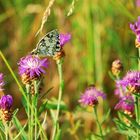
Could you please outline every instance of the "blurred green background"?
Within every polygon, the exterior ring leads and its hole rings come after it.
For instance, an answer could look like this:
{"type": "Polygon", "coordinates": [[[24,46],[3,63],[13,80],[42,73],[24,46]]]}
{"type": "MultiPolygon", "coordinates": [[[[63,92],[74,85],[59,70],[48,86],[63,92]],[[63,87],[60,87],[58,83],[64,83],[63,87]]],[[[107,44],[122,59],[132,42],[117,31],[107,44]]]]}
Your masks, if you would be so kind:
{"type": "MultiPolygon", "coordinates": [[[[68,0],[55,0],[55,1],[51,9],[51,13],[43,29],[43,33],[35,37],[36,33],[40,27],[43,14],[50,0],[0,0],[0,48],[18,77],[18,69],[17,64],[20,58],[28,54],[31,50],[35,48],[36,44],[42,36],[52,29],[58,29],[60,33],[71,33],[72,39],[64,48],[66,54],[64,62],[64,69],[65,89],[63,99],[68,106],[70,115],[76,116],[73,122],[84,116],[81,117],[77,110],[79,96],[89,84],[95,84],[99,89],[103,89],[107,95],[107,99],[104,108],[111,107],[112,109],[110,119],[108,123],[111,126],[115,127],[112,119],[116,114],[113,108],[117,100],[115,98],[113,93],[115,87],[114,83],[108,74],[110,70],[112,61],[119,58],[122,62],[124,66],[124,73],[130,69],[137,69],[137,50],[134,44],[135,36],[129,28],[129,23],[135,21],[140,13],[140,7],[137,6],[135,0],[74,0],[76,1],[68,0]],[[69,17],[67,14],[71,8],[72,2],[75,2],[72,13],[69,17]]],[[[13,95],[15,100],[14,104],[22,110],[21,99],[21,95],[13,78],[1,58],[0,59],[0,72],[4,73],[6,82],[5,93],[9,93],[13,95]]],[[[56,65],[54,61],[49,58],[50,63],[44,82],[44,92],[51,87],[53,87],[53,89],[47,98],[57,97],[59,83],[58,78],[56,65]]],[[[82,120],[85,125],[77,130],[76,135],[81,138],[89,135],[94,129],[94,122],[89,114],[86,114],[82,120]]],[[[114,132],[109,133],[108,139],[115,139],[117,134],[117,138],[124,139],[123,137],[112,130],[109,130],[114,132]]],[[[72,128],[71,124],[67,125],[68,121],[63,127],[68,127],[72,128]]],[[[76,139],[76,137],[71,134],[70,139],[76,139]]],[[[67,130],[63,135],[70,135],[67,130]]],[[[102,112],[102,107],[100,107],[100,112],[102,112]]],[[[19,115],[22,120],[24,118],[19,115]]],[[[69,119],[72,117],[65,117],[69,119]]]]}

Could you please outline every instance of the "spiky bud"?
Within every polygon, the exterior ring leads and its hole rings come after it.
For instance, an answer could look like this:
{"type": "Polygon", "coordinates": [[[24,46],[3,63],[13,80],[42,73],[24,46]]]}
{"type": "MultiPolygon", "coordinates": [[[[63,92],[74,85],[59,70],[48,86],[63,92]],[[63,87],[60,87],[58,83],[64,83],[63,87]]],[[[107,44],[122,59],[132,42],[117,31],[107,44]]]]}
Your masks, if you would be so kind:
{"type": "Polygon", "coordinates": [[[10,121],[12,118],[12,113],[11,108],[13,103],[13,99],[11,95],[6,95],[2,96],[2,98],[0,100],[0,108],[2,112],[2,119],[5,121],[10,121]]]}
{"type": "Polygon", "coordinates": [[[2,112],[2,120],[7,121],[5,122],[11,121],[13,115],[12,110],[1,110],[2,112]]]}
{"type": "Polygon", "coordinates": [[[111,69],[113,74],[113,75],[118,76],[123,69],[123,66],[120,60],[118,59],[114,61],[113,60],[111,69]]]}
{"type": "Polygon", "coordinates": [[[56,55],[52,58],[56,61],[59,60],[66,55],[65,54],[65,53],[63,49],[61,49],[61,51],[55,54],[56,55]]]}
{"type": "Polygon", "coordinates": [[[128,85],[128,91],[131,93],[135,94],[136,93],[140,93],[140,86],[136,85],[128,85]]]}
{"type": "Polygon", "coordinates": [[[135,43],[136,48],[140,48],[140,43],[136,38],[135,43]]]}

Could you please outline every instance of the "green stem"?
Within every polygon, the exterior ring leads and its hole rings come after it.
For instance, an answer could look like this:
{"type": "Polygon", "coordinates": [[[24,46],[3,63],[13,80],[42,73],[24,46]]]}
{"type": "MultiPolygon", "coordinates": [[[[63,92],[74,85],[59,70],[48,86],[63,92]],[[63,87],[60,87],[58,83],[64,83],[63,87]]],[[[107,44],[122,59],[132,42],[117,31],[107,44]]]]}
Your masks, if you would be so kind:
{"type": "Polygon", "coordinates": [[[30,101],[30,85],[28,84],[26,84],[26,90],[27,96],[26,94],[28,102],[27,103],[27,110],[28,124],[28,137],[30,140],[30,136],[31,132],[30,133],[31,127],[31,123],[30,119],[31,121],[30,116],[30,109],[29,105],[30,101]]]}
{"type": "Polygon", "coordinates": [[[139,56],[138,57],[138,70],[140,70],[140,49],[139,47],[138,52],[139,56]]]}
{"type": "MultiPolygon", "coordinates": [[[[123,96],[123,90],[121,85],[120,84],[119,88],[121,96],[123,96]]],[[[119,75],[117,75],[116,78],[117,81],[121,80],[120,79],[119,75]]]]}
{"type": "Polygon", "coordinates": [[[1,51],[0,50],[0,55],[3,60],[5,63],[11,74],[15,80],[20,90],[25,98],[26,99],[27,99],[24,91],[17,78],[10,66],[8,62],[1,51]]]}
{"type": "Polygon", "coordinates": [[[30,119],[31,124],[31,128],[29,129],[31,129],[30,134],[30,139],[33,140],[33,135],[34,121],[34,115],[33,117],[34,113],[34,107],[33,100],[33,96],[31,95],[32,96],[31,99],[31,107],[32,105],[31,112],[31,118],[30,116],[31,121],[30,119]]]}
{"type": "MultiPolygon", "coordinates": [[[[139,104],[138,99],[139,101],[138,97],[135,96],[135,112],[136,116],[136,120],[139,124],[139,104]]],[[[137,140],[139,140],[139,129],[137,127],[137,140]]]]}
{"type": "Polygon", "coordinates": [[[38,94],[38,82],[37,81],[34,81],[33,85],[34,83],[34,88],[35,92],[34,95],[33,94],[31,98],[32,98],[31,104],[32,102],[31,116],[31,140],[34,140],[32,139],[36,140],[37,138],[37,120],[36,122],[37,118],[37,108],[38,94]],[[33,134],[34,132],[34,136],[33,134]]]}
{"type": "Polygon", "coordinates": [[[36,81],[34,81],[35,94],[34,97],[35,98],[34,102],[34,106],[35,116],[34,115],[35,119],[34,121],[35,125],[35,132],[34,130],[35,134],[35,140],[37,140],[37,121],[36,123],[37,115],[37,109],[38,97],[39,89],[40,81],[39,83],[36,81]]]}
{"type": "Polygon", "coordinates": [[[9,140],[9,125],[7,121],[5,124],[5,139],[8,140],[9,140]]]}
{"type": "MultiPolygon", "coordinates": [[[[35,120],[35,140],[37,140],[37,124],[35,120]]],[[[35,118],[37,118],[37,107],[35,107],[35,118]]]]}
{"type": "MultiPolygon", "coordinates": [[[[139,106],[140,108],[140,103],[139,98],[135,96],[135,110],[136,116],[136,120],[138,123],[139,125],[140,121],[140,110],[139,106]]],[[[138,58],[138,70],[140,70],[140,48],[138,48],[138,55],[139,53],[138,58]]],[[[137,127],[137,140],[139,140],[139,130],[137,127]]]]}
{"type": "MultiPolygon", "coordinates": [[[[6,65],[10,72],[17,84],[19,88],[19,89],[21,92],[27,103],[28,101],[27,97],[24,91],[17,78],[9,64],[2,52],[0,50],[0,55],[6,65]]],[[[47,139],[46,135],[37,117],[36,119],[37,123],[40,128],[45,139],[47,139]]],[[[30,102],[29,104],[30,110],[32,108],[30,102]]],[[[35,113],[34,112],[34,114],[35,114],[35,113]]]]}
{"type": "Polygon", "coordinates": [[[104,138],[101,125],[99,121],[97,113],[97,109],[95,105],[94,110],[94,111],[96,122],[98,126],[100,133],[100,134],[102,138],[102,140],[104,140],[104,138]]]}
{"type": "Polygon", "coordinates": [[[60,81],[59,87],[59,91],[58,100],[57,107],[56,116],[54,122],[54,127],[52,136],[52,140],[56,139],[55,138],[56,132],[56,130],[59,126],[58,121],[60,109],[60,105],[63,91],[64,87],[63,73],[62,69],[63,59],[59,59],[61,60],[57,60],[57,64],[59,77],[59,83],[60,81]]]}
{"type": "Polygon", "coordinates": [[[0,139],[3,140],[4,139],[0,130],[0,139]]]}
{"type": "MultiPolygon", "coordinates": [[[[28,137],[30,140],[31,128],[31,111],[29,107],[30,106],[27,107],[28,111],[28,115],[27,113],[28,117],[28,137]]],[[[27,95],[28,101],[30,101],[30,97],[29,94],[27,95]]]]}
{"type": "Polygon", "coordinates": [[[140,123],[139,120],[139,116],[140,112],[139,107],[139,98],[137,97],[135,97],[136,103],[136,111],[137,109],[136,114],[137,118],[136,118],[138,123],[140,123]]]}

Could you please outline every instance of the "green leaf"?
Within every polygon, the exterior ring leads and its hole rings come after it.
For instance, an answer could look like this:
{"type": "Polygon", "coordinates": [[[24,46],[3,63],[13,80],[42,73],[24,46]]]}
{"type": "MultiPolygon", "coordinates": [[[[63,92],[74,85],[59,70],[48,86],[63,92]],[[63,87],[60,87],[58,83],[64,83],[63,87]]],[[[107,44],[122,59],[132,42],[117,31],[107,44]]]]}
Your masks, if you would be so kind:
{"type": "Polygon", "coordinates": [[[91,139],[95,140],[94,139],[95,137],[102,138],[100,135],[93,133],[92,132],[91,139]],[[93,137],[94,137],[94,138],[93,139],[93,137]]]}
{"type": "Polygon", "coordinates": [[[16,115],[19,110],[18,108],[14,110],[13,115],[14,117],[16,115]]]}
{"type": "Polygon", "coordinates": [[[111,71],[108,71],[109,76],[114,82],[116,79],[113,75],[111,71]]]}
{"type": "Polygon", "coordinates": [[[38,98],[40,99],[45,97],[49,94],[47,93],[51,93],[49,92],[55,87],[52,87],[48,89],[45,93],[41,94],[42,95],[38,98]]]}
{"type": "Polygon", "coordinates": [[[91,132],[93,133],[91,133],[87,136],[86,136],[85,140],[95,140],[98,139],[96,140],[101,139],[103,138],[98,134],[91,132]]]}
{"type": "MultiPolygon", "coordinates": [[[[40,116],[41,113],[47,109],[51,109],[56,110],[57,108],[57,100],[54,100],[54,99],[50,101],[48,100],[46,101],[40,106],[38,114],[40,116]]],[[[67,110],[67,106],[63,103],[65,102],[61,102],[60,106],[60,110],[67,110]]]]}
{"type": "Polygon", "coordinates": [[[134,129],[131,127],[126,126],[126,125],[117,119],[114,120],[116,124],[118,129],[117,132],[121,134],[123,134],[130,137],[135,137],[136,134],[135,129],[134,129]]]}
{"type": "Polygon", "coordinates": [[[50,111],[51,117],[54,123],[55,123],[55,116],[56,118],[55,113],[54,111],[50,109],[50,111]]]}
{"type": "Polygon", "coordinates": [[[128,115],[122,112],[119,112],[124,116],[130,121],[131,121],[132,125],[136,128],[140,129],[140,125],[128,115]]]}
{"type": "Polygon", "coordinates": [[[82,122],[81,119],[80,121],[79,119],[76,123],[74,128],[76,132],[81,126],[82,122]]]}
{"type": "MultiPolygon", "coordinates": [[[[23,127],[20,123],[20,122],[15,115],[14,117],[13,115],[13,122],[18,130],[19,130],[19,134],[21,134],[21,139],[23,140],[27,140],[28,139],[26,133],[23,128],[23,127]]],[[[24,125],[24,127],[25,127],[25,126],[24,125]]]]}
{"type": "Polygon", "coordinates": [[[114,119],[114,121],[119,129],[124,130],[131,128],[132,127],[128,126],[123,122],[119,119],[114,119]]]}
{"type": "Polygon", "coordinates": [[[27,124],[25,124],[19,132],[14,138],[13,140],[16,140],[21,134],[24,130],[27,124]]]}
{"type": "MultiPolygon", "coordinates": [[[[115,0],[111,0],[112,5],[113,7],[116,6],[117,5],[117,12],[120,13],[125,16],[131,19],[132,20],[134,20],[134,16],[133,16],[132,12],[129,12],[131,11],[127,9],[125,5],[124,7],[124,5],[121,1],[115,0]]],[[[115,7],[115,8],[116,8],[116,7],[115,7]]]]}
{"type": "MultiPolygon", "coordinates": [[[[41,124],[42,128],[46,123],[47,119],[47,111],[44,116],[43,122],[41,124]]],[[[39,139],[41,131],[41,129],[39,129],[38,136],[37,135],[37,140],[39,139]]]]}
{"type": "MultiPolygon", "coordinates": [[[[22,103],[25,109],[26,113],[28,112],[28,105],[27,107],[28,104],[24,96],[22,96],[22,103]]],[[[26,96],[27,98],[27,93],[26,96]]]]}
{"type": "Polygon", "coordinates": [[[107,120],[110,114],[110,110],[111,111],[109,108],[107,112],[103,117],[103,121],[102,119],[101,125],[107,120]]]}
{"type": "Polygon", "coordinates": [[[38,94],[36,94],[32,97],[32,101],[35,107],[37,106],[38,96],[38,94]]]}
{"type": "Polygon", "coordinates": [[[140,93],[135,93],[137,94],[132,94],[135,96],[139,98],[140,98],[140,93]]]}
{"type": "Polygon", "coordinates": [[[137,133],[136,135],[135,131],[131,130],[133,129],[130,129],[126,130],[122,130],[118,132],[127,136],[131,136],[130,137],[136,138],[137,133]]]}
{"type": "Polygon", "coordinates": [[[5,134],[5,128],[3,124],[2,120],[0,120],[0,128],[5,134]]]}
{"type": "Polygon", "coordinates": [[[62,132],[61,128],[60,130],[58,126],[57,128],[57,132],[54,140],[62,140],[62,133],[60,132],[62,132]]]}

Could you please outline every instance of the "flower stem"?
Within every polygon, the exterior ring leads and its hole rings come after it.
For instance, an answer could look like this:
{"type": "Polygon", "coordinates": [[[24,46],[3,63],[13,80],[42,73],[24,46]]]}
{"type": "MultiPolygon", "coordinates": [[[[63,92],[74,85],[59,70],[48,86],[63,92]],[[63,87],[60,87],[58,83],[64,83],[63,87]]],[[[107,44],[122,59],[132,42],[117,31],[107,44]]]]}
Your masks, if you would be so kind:
{"type": "Polygon", "coordinates": [[[95,105],[94,110],[94,111],[96,122],[98,126],[100,133],[100,134],[102,138],[102,140],[104,140],[104,138],[101,125],[99,121],[97,113],[97,109],[95,105]]]}
{"type": "Polygon", "coordinates": [[[34,109],[35,115],[34,113],[35,117],[34,115],[35,121],[34,119],[35,129],[34,131],[35,135],[35,140],[37,140],[37,121],[36,123],[37,115],[37,106],[38,100],[39,86],[40,84],[36,81],[34,81],[35,94],[34,97],[34,109]]]}
{"type": "Polygon", "coordinates": [[[31,120],[31,126],[30,130],[31,128],[30,135],[30,139],[33,140],[33,130],[34,120],[34,116],[33,115],[34,111],[33,100],[33,95],[31,98],[31,115],[30,120],[31,118],[30,122],[31,120]]]}
{"type": "MultiPolygon", "coordinates": [[[[138,124],[139,122],[139,102],[137,101],[139,101],[138,97],[135,96],[135,108],[136,120],[138,124]]],[[[136,129],[137,133],[137,140],[139,140],[139,128],[136,129]]]]}
{"type": "MultiPolygon", "coordinates": [[[[37,140],[37,124],[35,119],[35,140],[37,140]]],[[[37,118],[37,107],[35,107],[35,118],[37,118]]]]}
{"type": "MultiPolygon", "coordinates": [[[[121,85],[119,86],[120,94],[121,97],[124,96],[123,90],[121,85]]],[[[119,75],[117,76],[116,77],[116,81],[119,81],[120,79],[119,75]]]]}
{"type": "MultiPolygon", "coordinates": [[[[21,92],[26,101],[27,103],[28,101],[25,91],[24,93],[24,90],[21,85],[16,76],[14,73],[14,72],[6,59],[1,50],[0,51],[0,55],[7,67],[13,77],[17,84],[19,88],[19,89],[21,92]]],[[[40,128],[43,135],[46,140],[47,138],[47,137],[37,117],[36,119],[35,119],[37,123],[40,128]]],[[[31,110],[32,106],[29,101],[29,107],[31,110]]],[[[35,114],[34,111],[33,113],[35,114]]]]}
{"type": "Polygon", "coordinates": [[[0,55],[6,65],[10,72],[17,84],[19,88],[19,89],[25,98],[27,102],[27,99],[24,91],[22,87],[15,74],[14,73],[14,72],[6,59],[2,52],[0,50],[0,55]]]}
{"type": "MultiPolygon", "coordinates": [[[[140,122],[140,110],[139,106],[140,108],[140,103],[139,98],[135,96],[135,110],[136,116],[136,120],[139,125],[140,122]]],[[[140,70],[140,48],[138,48],[138,70],[140,70]]],[[[137,140],[139,140],[139,130],[137,127],[137,140]]]]}
{"type": "Polygon", "coordinates": [[[9,140],[9,125],[7,121],[5,124],[5,139],[8,140],[9,140]]]}
{"type": "Polygon", "coordinates": [[[139,47],[138,52],[139,56],[138,57],[138,70],[140,70],[140,49],[139,47]]]}
{"type": "Polygon", "coordinates": [[[28,124],[28,137],[30,140],[30,135],[31,133],[30,134],[31,127],[31,123],[30,119],[31,121],[30,116],[30,109],[29,105],[30,99],[30,85],[28,84],[26,84],[26,91],[27,101],[28,99],[27,104],[27,110],[28,124]]]}
{"type": "Polygon", "coordinates": [[[38,82],[36,81],[34,81],[34,88],[35,92],[33,96],[32,94],[32,98],[31,96],[32,100],[31,102],[32,102],[31,117],[31,126],[32,124],[31,129],[31,139],[32,139],[36,140],[37,138],[37,120],[36,122],[37,118],[37,109],[38,95],[38,82]],[[34,136],[33,134],[34,132],[34,136]]]}
{"type": "Polygon", "coordinates": [[[59,59],[59,61],[58,59],[56,63],[57,63],[59,78],[59,83],[60,81],[59,87],[59,91],[58,100],[57,107],[56,116],[54,122],[54,127],[52,136],[52,140],[56,139],[55,138],[56,132],[57,127],[59,127],[58,121],[60,109],[60,105],[63,91],[64,87],[63,73],[62,68],[63,63],[63,59],[59,59]]]}

